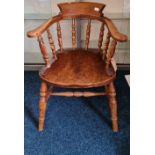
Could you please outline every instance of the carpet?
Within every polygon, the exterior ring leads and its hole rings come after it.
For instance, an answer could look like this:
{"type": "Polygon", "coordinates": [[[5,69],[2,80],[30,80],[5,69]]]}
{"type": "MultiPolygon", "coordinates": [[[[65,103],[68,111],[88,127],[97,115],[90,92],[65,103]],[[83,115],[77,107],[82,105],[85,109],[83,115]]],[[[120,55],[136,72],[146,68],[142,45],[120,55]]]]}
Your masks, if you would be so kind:
{"type": "MultiPolygon", "coordinates": [[[[40,80],[37,72],[33,72],[27,71],[24,78],[24,147],[24,151],[25,155],[129,155],[130,153],[130,89],[125,79],[124,75],[129,73],[122,71],[118,71],[117,76],[115,83],[117,95],[118,107],[118,115],[119,133],[113,133],[111,128],[111,124],[110,115],[107,103],[107,100],[105,96],[99,97],[94,97],[86,98],[82,97],[78,98],[74,97],[50,97],[48,101],[44,127],[44,132],[37,132],[38,116],[38,104],[39,96],[40,80]]],[[[98,91],[102,91],[103,88],[93,88],[92,90],[98,91]]],[[[61,91],[64,89],[57,88],[57,91],[61,91]]]]}

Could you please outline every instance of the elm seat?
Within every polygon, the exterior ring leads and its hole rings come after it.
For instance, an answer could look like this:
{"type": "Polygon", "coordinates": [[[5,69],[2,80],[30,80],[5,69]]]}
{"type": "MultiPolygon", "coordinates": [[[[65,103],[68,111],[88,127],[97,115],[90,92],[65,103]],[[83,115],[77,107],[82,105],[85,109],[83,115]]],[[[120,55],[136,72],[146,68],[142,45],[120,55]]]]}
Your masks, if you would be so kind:
{"type": "Polygon", "coordinates": [[[54,85],[65,87],[76,87],[74,88],[81,87],[93,87],[98,86],[105,85],[111,81],[115,78],[115,72],[112,66],[113,65],[110,65],[112,73],[112,75],[111,76],[107,75],[105,68],[105,64],[100,53],[96,51],[98,51],[98,49],[88,49],[90,50],[78,49],[73,50],[71,49],[64,49],[63,52],[57,52],[57,60],[52,63],[50,67],[50,68],[45,69],[44,67],[44,72],[40,72],[40,75],[41,79],[45,81],[54,85]]]}

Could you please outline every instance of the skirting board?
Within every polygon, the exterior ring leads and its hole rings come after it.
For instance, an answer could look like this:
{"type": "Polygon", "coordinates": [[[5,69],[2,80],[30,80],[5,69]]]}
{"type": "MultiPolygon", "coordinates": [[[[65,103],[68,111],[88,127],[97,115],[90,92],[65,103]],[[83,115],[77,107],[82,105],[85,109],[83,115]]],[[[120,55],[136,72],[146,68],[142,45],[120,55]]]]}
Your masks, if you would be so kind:
{"type": "MultiPolygon", "coordinates": [[[[37,71],[41,69],[44,65],[45,64],[34,64],[30,63],[32,64],[28,63],[25,63],[24,66],[24,71],[37,71]]],[[[130,64],[117,64],[117,69],[119,70],[123,70],[130,71],[130,64]]]]}

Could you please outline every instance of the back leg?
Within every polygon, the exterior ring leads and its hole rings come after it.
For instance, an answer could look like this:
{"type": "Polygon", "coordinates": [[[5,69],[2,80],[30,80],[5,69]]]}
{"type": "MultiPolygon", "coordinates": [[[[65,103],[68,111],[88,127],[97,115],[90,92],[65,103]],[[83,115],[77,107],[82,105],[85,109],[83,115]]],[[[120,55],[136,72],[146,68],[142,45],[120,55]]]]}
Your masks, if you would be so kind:
{"type": "Polygon", "coordinates": [[[117,114],[117,106],[116,95],[115,88],[113,82],[112,82],[106,86],[106,89],[108,98],[108,102],[110,110],[112,123],[112,130],[115,132],[119,131],[118,130],[117,114]]]}

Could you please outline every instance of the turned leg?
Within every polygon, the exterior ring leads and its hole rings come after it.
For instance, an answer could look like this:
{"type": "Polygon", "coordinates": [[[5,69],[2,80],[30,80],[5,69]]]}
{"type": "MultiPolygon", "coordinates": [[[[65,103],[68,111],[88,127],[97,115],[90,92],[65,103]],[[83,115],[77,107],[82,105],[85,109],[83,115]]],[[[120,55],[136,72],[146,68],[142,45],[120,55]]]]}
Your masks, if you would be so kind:
{"type": "Polygon", "coordinates": [[[117,132],[118,130],[117,114],[117,106],[116,95],[115,88],[113,82],[112,82],[106,86],[107,94],[108,98],[108,102],[110,110],[112,123],[112,128],[114,132],[117,132]]]}
{"type": "Polygon", "coordinates": [[[46,100],[47,88],[47,84],[45,82],[41,82],[40,93],[39,108],[39,131],[42,131],[44,126],[44,122],[46,107],[46,100]]]}

